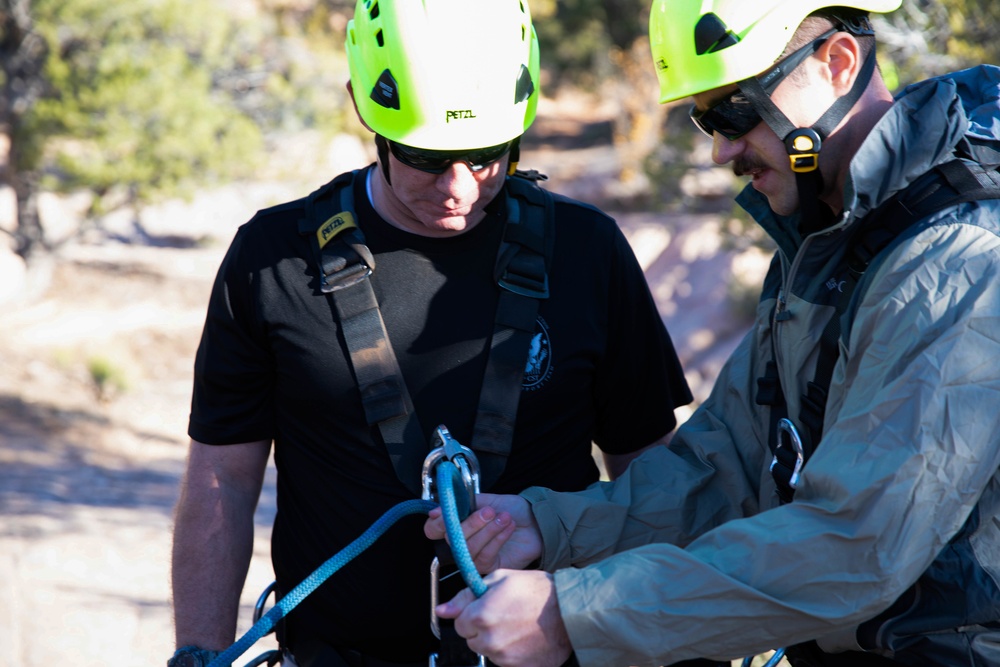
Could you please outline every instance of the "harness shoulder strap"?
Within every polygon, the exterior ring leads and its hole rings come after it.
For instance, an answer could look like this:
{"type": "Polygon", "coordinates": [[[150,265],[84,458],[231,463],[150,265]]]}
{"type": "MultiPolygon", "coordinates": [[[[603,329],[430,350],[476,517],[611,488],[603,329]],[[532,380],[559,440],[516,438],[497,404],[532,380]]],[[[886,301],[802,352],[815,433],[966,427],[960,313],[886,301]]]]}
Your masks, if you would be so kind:
{"type": "MultiPolygon", "coordinates": [[[[848,257],[848,274],[834,314],[826,325],[820,340],[820,350],[814,379],[807,383],[807,391],[802,397],[801,421],[806,428],[802,435],[803,455],[806,459],[820,443],[830,382],[839,354],[839,341],[850,329],[850,307],[862,294],[856,290],[866,272],[891,242],[912,225],[938,211],[966,202],[1000,198],[1000,174],[995,167],[960,158],[956,158],[937,166],[867,216],[861,229],[852,239],[848,257]]],[[[769,444],[775,457],[772,470],[782,502],[790,501],[794,493],[791,477],[794,466],[790,461],[794,455],[791,448],[781,446],[779,429],[774,427],[787,413],[783,396],[776,399],[758,390],[758,403],[771,405],[772,440],[769,444]]],[[[759,388],[772,387],[774,383],[770,373],[758,381],[759,388]]]]}
{"type": "MultiPolygon", "coordinates": [[[[471,446],[479,462],[481,488],[488,489],[500,478],[509,457],[529,346],[535,332],[538,308],[541,300],[548,298],[549,288],[547,273],[554,247],[554,205],[552,195],[534,184],[536,178],[530,175],[508,177],[506,183],[507,218],[494,270],[495,278],[500,291],[493,333],[473,431],[471,446]]],[[[432,656],[431,664],[435,667],[469,667],[484,664],[455,630],[453,621],[439,618],[436,625],[440,642],[439,652],[432,656]]],[[[458,577],[440,575],[456,571],[452,552],[443,540],[435,544],[438,594],[451,598],[465,586],[458,577]]]]}
{"type": "Polygon", "coordinates": [[[552,195],[527,178],[513,175],[507,178],[507,220],[495,267],[495,276],[500,292],[486,372],[480,392],[480,399],[471,444],[479,457],[482,485],[486,490],[500,477],[509,455],[530,342],[536,334],[536,321],[540,301],[549,297],[549,284],[547,270],[554,249],[554,205],[552,195]]]}
{"type": "MultiPolygon", "coordinates": [[[[358,226],[353,201],[353,183],[360,170],[341,175],[306,198],[305,214],[299,225],[300,234],[309,235],[319,270],[319,290],[328,295],[341,326],[368,424],[378,427],[400,480],[418,496],[422,491],[419,473],[427,447],[388,335],[369,278],[375,268],[375,261],[358,226]]],[[[507,220],[495,267],[495,278],[501,290],[471,445],[479,457],[484,489],[499,479],[509,455],[527,355],[535,329],[539,300],[548,298],[547,267],[554,249],[553,196],[533,183],[537,177],[520,175],[507,178],[507,220]]]]}
{"type": "Polygon", "coordinates": [[[399,480],[418,497],[422,491],[422,481],[419,474],[426,451],[426,440],[414,415],[413,406],[394,352],[369,278],[375,267],[375,261],[356,222],[353,198],[353,182],[360,172],[354,171],[340,176],[310,195],[306,203],[305,216],[300,224],[300,233],[309,233],[319,269],[320,290],[328,295],[340,323],[361,398],[367,424],[378,427],[399,480]]]}

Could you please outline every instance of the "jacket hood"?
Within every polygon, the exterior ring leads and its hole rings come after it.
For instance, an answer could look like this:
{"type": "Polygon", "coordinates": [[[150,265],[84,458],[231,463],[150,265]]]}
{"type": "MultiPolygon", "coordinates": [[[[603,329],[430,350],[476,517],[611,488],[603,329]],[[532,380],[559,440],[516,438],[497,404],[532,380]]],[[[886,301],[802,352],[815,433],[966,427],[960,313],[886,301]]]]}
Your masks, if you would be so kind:
{"type": "Polygon", "coordinates": [[[863,216],[934,167],[950,159],[963,140],[992,144],[994,149],[1000,149],[1000,68],[993,66],[979,66],[912,84],[899,93],[892,108],[877,124],[852,160],[850,177],[845,188],[844,209],[857,217],[863,216]]]}

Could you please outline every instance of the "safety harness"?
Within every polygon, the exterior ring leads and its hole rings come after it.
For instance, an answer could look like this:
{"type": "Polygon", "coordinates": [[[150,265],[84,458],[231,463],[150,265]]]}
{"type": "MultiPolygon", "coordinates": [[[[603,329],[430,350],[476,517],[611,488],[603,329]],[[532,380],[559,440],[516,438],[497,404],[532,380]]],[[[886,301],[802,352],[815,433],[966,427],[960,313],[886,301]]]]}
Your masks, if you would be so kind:
{"type": "MultiPolygon", "coordinates": [[[[400,481],[415,494],[421,494],[420,475],[422,461],[429,448],[415,416],[413,406],[385,327],[369,277],[377,267],[355,218],[352,185],[362,170],[343,174],[308,196],[304,215],[299,224],[299,233],[311,238],[320,277],[319,290],[328,296],[343,332],[368,424],[378,428],[400,481]]],[[[542,175],[520,171],[506,178],[506,220],[495,266],[495,276],[500,292],[493,333],[470,447],[478,454],[483,471],[483,485],[487,488],[498,479],[508,458],[530,340],[534,336],[539,303],[549,296],[547,268],[554,246],[553,204],[551,194],[534,184],[542,175]]]]}
{"type": "MultiPolygon", "coordinates": [[[[368,548],[402,518],[413,515],[425,514],[440,505],[449,543],[462,578],[476,597],[481,597],[487,590],[486,583],[477,571],[462,532],[461,523],[476,507],[476,497],[479,492],[478,463],[473,452],[453,439],[445,425],[435,428],[432,440],[435,446],[424,460],[421,498],[406,500],[392,507],[361,535],[325,562],[284,596],[278,596],[273,606],[265,614],[264,609],[270,596],[277,593],[275,582],[267,587],[256,602],[252,627],[232,645],[213,659],[207,667],[228,667],[260,639],[275,630],[284,617],[331,576],[368,548]]],[[[244,667],[272,666],[284,662],[287,648],[280,646],[262,653],[244,667]]],[[[324,664],[342,664],[347,667],[348,663],[337,651],[324,654],[324,664]]],[[[370,664],[390,664],[382,660],[370,664]]],[[[435,664],[433,655],[430,662],[431,667],[435,664]]],[[[362,666],[370,663],[362,660],[362,666]]]]}
{"type": "MultiPolygon", "coordinates": [[[[335,318],[340,322],[368,424],[378,428],[399,480],[418,496],[427,489],[422,488],[421,468],[429,449],[388,336],[370,278],[376,267],[374,258],[357,223],[353,201],[354,181],[366,172],[359,169],[338,177],[309,196],[298,231],[311,239],[319,274],[319,291],[329,296],[335,318]]],[[[500,476],[509,457],[525,367],[541,301],[549,297],[548,269],[554,249],[553,196],[535,183],[545,177],[537,172],[516,171],[506,179],[506,219],[493,273],[499,289],[498,306],[470,446],[478,458],[482,487],[489,488],[500,476]]],[[[449,621],[435,622],[431,626],[441,641],[441,650],[431,661],[441,667],[467,667],[483,660],[470,650],[449,621]]],[[[458,588],[437,587],[457,571],[452,552],[443,540],[438,543],[431,574],[433,594],[452,596],[462,588],[459,577],[449,578],[458,588]]]]}
{"type": "MultiPolygon", "coordinates": [[[[772,359],[767,362],[764,375],[758,379],[757,404],[770,406],[770,429],[768,442],[773,455],[771,470],[782,503],[792,500],[802,468],[821,440],[826,404],[833,371],[839,356],[839,340],[849,334],[854,315],[865,289],[870,285],[870,278],[862,284],[867,271],[887,246],[909,227],[933,213],[966,202],[1000,198],[1000,153],[989,147],[965,140],[955,152],[955,158],[935,167],[866,216],[849,242],[846,278],[833,315],[821,335],[818,362],[813,380],[807,383],[799,418],[805,428],[800,432],[788,418],[788,411],[775,360],[774,339],[772,335],[772,359]]],[[[782,319],[780,312],[772,312],[772,326],[782,319]]]]}

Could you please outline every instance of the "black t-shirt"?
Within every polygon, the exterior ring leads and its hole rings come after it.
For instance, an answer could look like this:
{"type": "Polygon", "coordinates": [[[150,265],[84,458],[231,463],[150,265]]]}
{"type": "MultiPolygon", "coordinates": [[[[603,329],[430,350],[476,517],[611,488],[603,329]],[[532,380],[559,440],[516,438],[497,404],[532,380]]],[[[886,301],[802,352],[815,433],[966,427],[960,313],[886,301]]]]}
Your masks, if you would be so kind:
{"type": "MultiPolygon", "coordinates": [[[[398,479],[376,429],[366,424],[340,326],[329,298],[319,292],[308,236],[299,235],[302,201],[264,210],[239,229],[218,273],[195,366],[195,381],[189,435],[199,442],[215,445],[274,439],[279,507],[272,534],[272,556],[279,587],[287,592],[368,528],[389,508],[413,496],[398,479]]],[[[549,273],[550,297],[541,304],[522,387],[511,453],[502,477],[487,491],[512,494],[534,484],[560,490],[578,490],[599,479],[591,453],[592,441],[609,453],[628,453],[651,443],[675,428],[673,409],[692,400],[672,345],[631,248],[613,220],[592,207],[557,196],[555,208],[555,249],[549,273]]],[[[363,174],[354,183],[357,220],[377,261],[371,280],[387,330],[424,433],[444,424],[460,443],[469,445],[499,294],[492,272],[505,216],[505,196],[498,196],[479,225],[459,236],[433,240],[403,231],[381,220],[368,201],[363,174]]],[[[407,517],[304,600],[286,619],[291,638],[312,637],[394,661],[423,661],[436,645],[430,630],[429,569],[434,547],[422,534],[423,517],[407,517]]]]}

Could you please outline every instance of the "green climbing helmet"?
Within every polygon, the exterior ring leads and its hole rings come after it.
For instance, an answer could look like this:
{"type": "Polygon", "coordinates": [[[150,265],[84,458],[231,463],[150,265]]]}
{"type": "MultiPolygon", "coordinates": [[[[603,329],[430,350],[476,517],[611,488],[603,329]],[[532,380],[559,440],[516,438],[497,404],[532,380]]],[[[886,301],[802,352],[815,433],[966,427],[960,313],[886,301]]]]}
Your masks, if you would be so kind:
{"type": "Polygon", "coordinates": [[[395,142],[430,150],[461,150],[495,146],[519,137],[534,121],[539,93],[539,57],[538,44],[526,0],[358,0],[354,17],[347,25],[346,47],[354,98],[363,121],[375,132],[395,142]]]}
{"type": "Polygon", "coordinates": [[[903,0],[862,0],[834,2],[815,0],[653,0],[649,23],[651,52],[660,87],[660,102],[665,103],[730,84],[755,76],[768,69],[779,59],[800,23],[810,14],[824,8],[845,7],[868,12],[886,13],[898,9],[903,0]]]}

